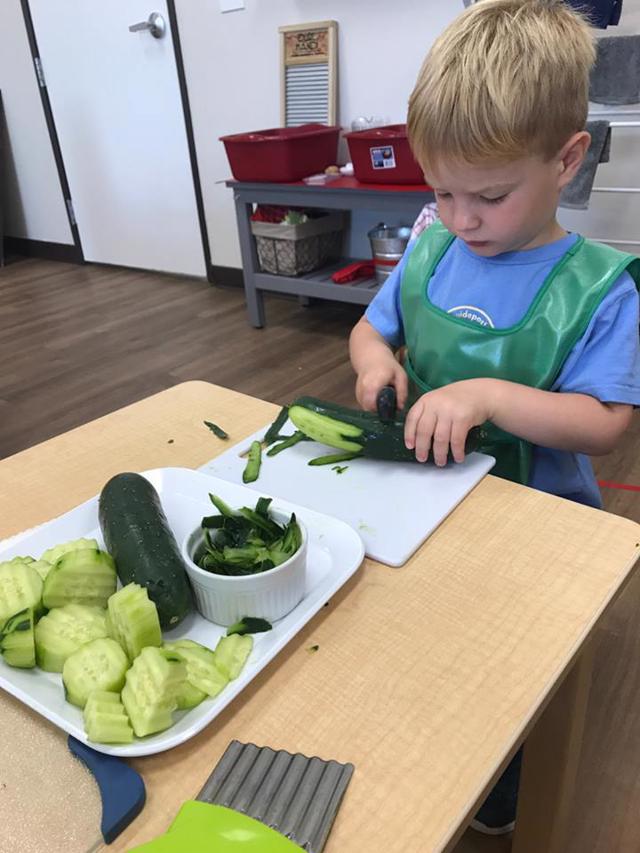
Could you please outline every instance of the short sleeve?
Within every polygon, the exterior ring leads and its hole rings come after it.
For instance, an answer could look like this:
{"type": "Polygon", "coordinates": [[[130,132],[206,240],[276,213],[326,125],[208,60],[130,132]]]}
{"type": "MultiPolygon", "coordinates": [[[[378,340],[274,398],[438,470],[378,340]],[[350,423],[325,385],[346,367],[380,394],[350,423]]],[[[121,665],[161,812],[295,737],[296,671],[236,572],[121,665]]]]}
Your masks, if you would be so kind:
{"type": "Polygon", "coordinates": [[[624,272],[616,281],[592,318],[585,333],[571,351],[552,390],[568,393],[581,393],[590,395],[603,402],[615,402],[640,406],[640,338],[639,334],[640,304],[635,283],[628,273],[624,272]]]}

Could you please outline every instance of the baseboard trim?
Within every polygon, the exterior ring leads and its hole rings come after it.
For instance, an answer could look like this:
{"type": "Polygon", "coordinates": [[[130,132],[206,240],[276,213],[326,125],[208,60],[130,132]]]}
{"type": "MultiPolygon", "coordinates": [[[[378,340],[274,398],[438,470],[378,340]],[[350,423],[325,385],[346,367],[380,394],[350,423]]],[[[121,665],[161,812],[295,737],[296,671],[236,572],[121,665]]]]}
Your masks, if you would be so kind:
{"type": "Polygon", "coordinates": [[[84,259],[80,250],[74,244],[64,244],[6,236],[3,241],[5,258],[12,255],[73,263],[82,263],[84,259]]]}
{"type": "Polygon", "coordinates": [[[208,281],[213,285],[217,285],[239,287],[244,287],[243,274],[242,269],[238,268],[222,266],[212,265],[209,272],[208,281]]]}

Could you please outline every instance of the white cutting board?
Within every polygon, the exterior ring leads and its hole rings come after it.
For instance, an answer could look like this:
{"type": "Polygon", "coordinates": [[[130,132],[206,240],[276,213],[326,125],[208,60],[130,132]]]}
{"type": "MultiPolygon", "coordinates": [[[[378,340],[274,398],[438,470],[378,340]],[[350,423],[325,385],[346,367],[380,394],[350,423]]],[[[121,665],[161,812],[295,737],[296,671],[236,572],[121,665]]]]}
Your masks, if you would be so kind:
{"type": "MultiPolygon", "coordinates": [[[[362,538],[367,556],[391,566],[401,566],[496,463],[493,457],[478,453],[469,454],[462,464],[451,463],[444,468],[408,462],[389,462],[360,459],[340,463],[347,468],[340,475],[331,465],[311,467],[307,464],[310,459],[330,453],[332,449],[314,442],[301,442],[270,458],[263,452],[259,480],[248,485],[262,495],[282,498],[343,520],[355,529],[362,538]]],[[[241,483],[246,460],[239,455],[247,450],[252,440],[263,438],[268,425],[198,469],[234,483],[241,483]]],[[[292,434],[296,430],[288,421],[281,434],[292,434]]]]}

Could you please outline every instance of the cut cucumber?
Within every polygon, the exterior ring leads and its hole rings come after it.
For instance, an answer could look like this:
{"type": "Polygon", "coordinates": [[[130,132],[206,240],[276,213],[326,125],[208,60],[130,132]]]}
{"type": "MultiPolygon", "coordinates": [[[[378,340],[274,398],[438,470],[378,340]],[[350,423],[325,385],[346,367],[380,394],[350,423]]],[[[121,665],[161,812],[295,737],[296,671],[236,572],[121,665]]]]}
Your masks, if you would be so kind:
{"type": "Polygon", "coordinates": [[[48,562],[53,565],[65,554],[78,550],[89,549],[98,550],[99,546],[96,539],[81,538],[56,545],[46,551],[41,555],[40,559],[48,562]]]}
{"type": "Polygon", "coordinates": [[[41,578],[44,579],[51,568],[51,564],[44,560],[36,560],[29,556],[17,556],[4,563],[0,563],[0,570],[3,565],[8,564],[27,564],[37,571],[41,578]]]}
{"type": "Polygon", "coordinates": [[[52,568],[52,564],[44,560],[41,559],[36,561],[31,561],[29,564],[32,568],[36,570],[44,582],[46,577],[52,568]]]}
{"type": "Polygon", "coordinates": [[[177,710],[188,710],[197,706],[206,698],[207,694],[195,686],[186,678],[179,688],[177,694],[177,710]]]}
{"type": "Polygon", "coordinates": [[[186,663],[186,677],[188,682],[196,688],[211,697],[216,696],[228,684],[229,676],[218,667],[215,652],[191,640],[185,639],[164,643],[164,648],[177,654],[186,663]]]}
{"type": "Polygon", "coordinates": [[[89,694],[83,713],[85,731],[89,740],[100,743],[128,743],[133,741],[133,731],[119,694],[114,692],[95,690],[89,694]]]}
{"type": "Polygon", "coordinates": [[[106,607],[108,598],[116,591],[117,579],[114,561],[106,552],[93,548],[87,548],[79,550],[70,551],[59,558],[45,579],[42,596],[44,606],[49,609],[75,603],[91,606],[106,607]]]}
{"type": "Polygon", "coordinates": [[[5,662],[10,666],[22,668],[34,668],[36,663],[34,636],[34,620],[32,608],[27,608],[9,619],[6,623],[0,638],[0,647],[5,662]]]}
{"type": "Polygon", "coordinates": [[[111,595],[108,601],[109,625],[109,633],[123,648],[132,661],[145,646],[160,646],[162,642],[161,629],[156,605],[149,599],[147,589],[135,583],[130,583],[111,595]]]}
{"type": "Polygon", "coordinates": [[[53,609],[38,622],[35,629],[35,641],[37,664],[43,670],[53,672],[62,672],[66,659],[83,645],[93,640],[107,637],[106,609],[76,604],[69,604],[62,607],[53,609]]]}
{"type": "Polygon", "coordinates": [[[10,561],[0,564],[0,630],[8,619],[23,610],[30,608],[39,613],[41,609],[41,600],[43,588],[43,583],[38,573],[27,563],[10,561]]]}
{"type": "Polygon", "coordinates": [[[251,635],[247,635],[231,634],[233,635],[221,637],[214,651],[217,667],[227,676],[229,680],[233,680],[238,677],[244,666],[250,654],[253,647],[253,639],[251,635]]]}
{"type": "MultiPolygon", "coordinates": [[[[142,705],[131,688],[126,683],[121,694],[123,703],[136,736],[142,737],[165,730],[173,725],[172,708],[152,704],[142,705]]],[[[173,709],[177,708],[177,704],[173,704],[173,709]]]]}
{"type": "Polygon", "coordinates": [[[73,704],[83,708],[90,693],[95,690],[120,691],[125,683],[125,674],[129,666],[128,658],[118,643],[110,638],[100,638],[85,644],[67,658],[63,667],[62,676],[66,699],[73,704]]]}
{"type": "Polygon", "coordinates": [[[142,650],[126,674],[126,682],[122,692],[122,701],[137,737],[142,737],[166,729],[173,724],[172,711],[177,708],[177,697],[186,679],[186,667],[173,653],[154,647],[147,647],[142,650]]]}

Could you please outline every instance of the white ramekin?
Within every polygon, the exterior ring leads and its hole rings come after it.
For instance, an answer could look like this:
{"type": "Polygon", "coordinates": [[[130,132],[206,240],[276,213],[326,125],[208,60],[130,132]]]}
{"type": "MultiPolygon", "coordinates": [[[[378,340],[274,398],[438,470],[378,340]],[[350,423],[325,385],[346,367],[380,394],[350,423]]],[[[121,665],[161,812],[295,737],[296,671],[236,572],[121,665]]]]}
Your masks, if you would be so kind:
{"type": "MultiPolygon", "coordinates": [[[[278,566],[257,574],[237,576],[220,575],[202,569],[193,561],[192,556],[203,538],[203,530],[199,526],[185,538],[182,544],[182,554],[193,590],[198,611],[208,620],[223,626],[229,626],[245,616],[260,617],[272,622],[282,618],[297,606],[304,596],[308,539],[306,528],[297,518],[302,536],[302,544],[296,553],[286,561],[278,566]]],[[[275,521],[286,525],[291,514],[272,508],[268,511],[275,521]]]]}

